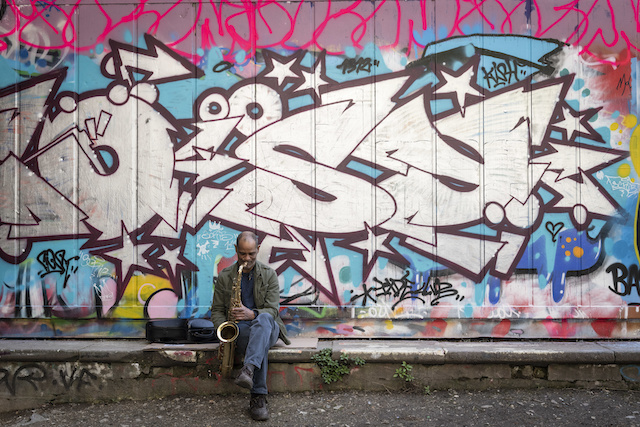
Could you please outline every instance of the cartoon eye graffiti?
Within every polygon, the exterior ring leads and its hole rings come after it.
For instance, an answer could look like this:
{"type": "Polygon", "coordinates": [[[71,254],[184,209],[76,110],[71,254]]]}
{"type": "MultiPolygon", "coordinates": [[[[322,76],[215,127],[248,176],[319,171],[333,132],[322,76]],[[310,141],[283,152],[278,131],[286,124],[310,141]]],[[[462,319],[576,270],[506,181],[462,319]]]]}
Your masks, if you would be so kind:
{"type": "Polygon", "coordinates": [[[263,115],[264,111],[262,107],[259,103],[254,102],[247,105],[246,110],[247,114],[251,119],[256,120],[260,119],[263,115]]]}
{"type": "Polygon", "coordinates": [[[207,91],[202,94],[196,105],[198,105],[197,116],[200,121],[207,121],[228,118],[230,109],[229,103],[224,95],[217,92],[207,91]]]}
{"type": "Polygon", "coordinates": [[[274,123],[282,118],[282,112],[283,108],[281,99],[279,94],[275,89],[263,84],[249,84],[237,88],[229,98],[230,112],[230,116],[245,116],[237,126],[238,130],[247,136],[270,124],[274,123]]]}
{"type": "Polygon", "coordinates": [[[222,113],[223,109],[222,105],[218,102],[214,101],[209,103],[206,107],[207,107],[207,112],[212,115],[215,116],[219,115],[222,113]]]}

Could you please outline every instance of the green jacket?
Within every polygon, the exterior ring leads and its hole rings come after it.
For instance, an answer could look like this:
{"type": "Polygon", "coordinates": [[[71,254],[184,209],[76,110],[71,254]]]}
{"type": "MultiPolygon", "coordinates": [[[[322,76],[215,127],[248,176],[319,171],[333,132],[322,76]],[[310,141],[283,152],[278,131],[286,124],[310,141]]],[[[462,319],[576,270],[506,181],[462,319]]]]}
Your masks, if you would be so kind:
{"type": "MultiPolygon", "coordinates": [[[[272,315],[280,329],[279,337],[286,345],[291,344],[286,334],[286,328],[282,320],[279,315],[279,307],[280,293],[278,280],[275,271],[257,260],[254,269],[254,300],[258,313],[268,313],[272,315]]],[[[211,319],[217,329],[219,325],[226,321],[229,310],[232,286],[237,277],[239,265],[237,263],[222,270],[216,280],[214,280],[215,284],[213,303],[211,310],[211,319]]]]}

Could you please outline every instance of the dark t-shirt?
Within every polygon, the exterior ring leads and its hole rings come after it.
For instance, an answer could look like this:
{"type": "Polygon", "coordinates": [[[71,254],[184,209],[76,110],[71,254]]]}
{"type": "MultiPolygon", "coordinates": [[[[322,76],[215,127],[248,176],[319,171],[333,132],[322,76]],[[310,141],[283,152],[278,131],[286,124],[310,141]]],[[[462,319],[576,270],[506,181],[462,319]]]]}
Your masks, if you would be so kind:
{"type": "Polygon", "coordinates": [[[256,307],[254,299],[254,272],[253,270],[248,273],[242,273],[241,290],[241,300],[243,305],[253,311],[256,307]]]}

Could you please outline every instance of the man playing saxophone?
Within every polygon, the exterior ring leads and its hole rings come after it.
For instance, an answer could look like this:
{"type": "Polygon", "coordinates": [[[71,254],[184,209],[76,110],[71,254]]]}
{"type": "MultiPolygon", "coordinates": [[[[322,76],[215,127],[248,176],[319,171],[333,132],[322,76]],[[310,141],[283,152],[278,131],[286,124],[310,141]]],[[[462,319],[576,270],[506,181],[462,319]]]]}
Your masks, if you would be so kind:
{"type": "Polygon", "coordinates": [[[258,238],[253,232],[243,231],[237,238],[235,245],[238,263],[228,267],[221,271],[215,282],[213,305],[211,311],[211,319],[217,328],[228,319],[237,323],[239,331],[235,344],[236,352],[244,354],[244,365],[235,381],[235,385],[252,390],[249,409],[252,420],[267,420],[269,416],[266,399],[267,387],[268,351],[280,337],[286,344],[290,343],[286,335],[286,329],[279,315],[279,283],[274,270],[256,260],[259,249],[258,238]],[[242,264],[241,295],[241,304],[231,308],[232,288],[242,264]]]}

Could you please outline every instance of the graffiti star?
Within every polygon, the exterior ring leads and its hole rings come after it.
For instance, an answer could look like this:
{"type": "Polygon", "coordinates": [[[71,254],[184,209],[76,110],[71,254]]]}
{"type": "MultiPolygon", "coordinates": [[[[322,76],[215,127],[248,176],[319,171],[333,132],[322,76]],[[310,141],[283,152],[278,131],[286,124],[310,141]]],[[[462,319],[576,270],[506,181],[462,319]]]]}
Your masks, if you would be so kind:
{"type": "MultiPolygon", "coordinates": [[[[266,67],[262,74],[263,77],[277,80],[278,87],[282,86],[289,80],[296,80],[303,77],[299,71],[295,71],[291,68],[296,66],[301,58],[301,54],[296,54],[288,57],[282,56],[270,51],[265,50],[263,53],[265,60],[266,67]]],[[[301,53],[304,51],[298,51],[301,53]]]]}
{"type": "Polygon", "coordinates": [[[325,56],[325,52],[322,52],[316,62],[310,69],[302,67],[300,69],[303,77],[303,81],[298,88],[296,88],[294,93],[297,95],[302,94],[299,92],[309,92],[309,93],[317,104],[320,104],[320,97],[319,88],[333,82],[332,80],[326,77],[325,56]]]}
{"type": "Polygon", "coordinates": [[[602,136],[592,128],[589,122],[597,113],[600,109],[590,109],[582,111],[577,111],[570,107],[566,102],[562,102],[560,110],[555,121],[551,122],[554,129],[562,134],[563,141],[574,141],[581,136],[599,142],[604,143],[602,136]]]}
{"type": "Polygon", "coordinates": [[[367,223],[365,229],[352,237],[335,243],[336,246],[340,246],[361,253],[363,257],[363,280],[367,279],[371,271],[380,257],[388,259],[395,262],[400,265],[408,265],[407,260],[403,257],[390,245],[393,235],[391,232],[375,227],[371,228],[367,223]]]}
{"type": "Polygon", "coordinates": [[[118,290],[117,301],[122,297],[131,277],[136,270],[141,271],[145,271],[153,273],[156,270],[148,262],[144,255],[147,250],[151,248],[154,244],[138,244],[133,241],[124,225],[122,225],[122,233],[120,246],[112,247],[92,252],[93,255],[99,255],[115,265],[118,285],[118,290]]]}
{"type": "Polygon", "coordinates": [[[318,244],[322,249],[322,256],[321,260],[325,260],[328,255],[325,239],[318,238],[314,235],[306,235],[303,231],[283,225],[281,229],[281,234],[278,239],[271,236],[266,236],[261,245],[261,250],[270,253],[269,263],[275,265],[276,272],[280,274],[290,268],[301,276],[303,280],[311,285],[316,293],[321,293],[337,305],[340,305],[337,288],[329,269],[315,268],[320,259],[315,249],[318,244]]]}
{"type": "Polygon", "coordinates": [[[468,96],[474,96],[484,98],[482,88],[476,84],[476,78],[479,59],[478,57],[468,61],[466,65],[455,71],[443,67],[435,69],[438,76],[439,82],[434,89],[434,93],[438,95],[453,93],[462,116],[464,116],[465,110],[468,104],[467,100],[468,96]]]}
{"type": "Polygon", "coordinates": [[[172,283],[176,282],[175,278],[178,276],[178,270],[190,263],[182,256],[183,245],[178,245],[173,249],[171,249],[165,245],[161,245],[164,251],[163,254],[157,257],[158,261],[165,265],[168,270],[168,276],[172,283]]]}

